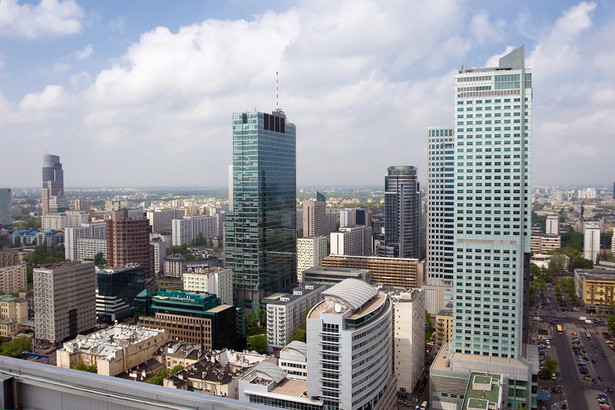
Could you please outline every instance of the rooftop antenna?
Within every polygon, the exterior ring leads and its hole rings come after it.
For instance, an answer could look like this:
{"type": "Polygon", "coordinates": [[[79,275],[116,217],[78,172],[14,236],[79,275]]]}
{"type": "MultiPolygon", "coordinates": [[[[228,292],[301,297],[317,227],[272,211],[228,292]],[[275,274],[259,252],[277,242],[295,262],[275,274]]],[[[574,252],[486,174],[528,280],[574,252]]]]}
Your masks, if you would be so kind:
{"type": "Polygon", "coordinates": [[[279,82],[278,71],[276,71],[276,106],[275,111],[278,112],[279,112],[279,82]]]}

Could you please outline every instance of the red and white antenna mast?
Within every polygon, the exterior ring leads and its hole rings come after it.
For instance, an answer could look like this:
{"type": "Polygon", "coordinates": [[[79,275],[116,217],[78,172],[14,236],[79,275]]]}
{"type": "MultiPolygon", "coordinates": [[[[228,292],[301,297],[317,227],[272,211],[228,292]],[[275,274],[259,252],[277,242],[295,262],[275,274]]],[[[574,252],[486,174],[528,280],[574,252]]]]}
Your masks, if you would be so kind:
{"type": "Polygon", "coordinates": [[[279,112],[279,84],[278,73],[276,70],[276,112],[279,112]]]}

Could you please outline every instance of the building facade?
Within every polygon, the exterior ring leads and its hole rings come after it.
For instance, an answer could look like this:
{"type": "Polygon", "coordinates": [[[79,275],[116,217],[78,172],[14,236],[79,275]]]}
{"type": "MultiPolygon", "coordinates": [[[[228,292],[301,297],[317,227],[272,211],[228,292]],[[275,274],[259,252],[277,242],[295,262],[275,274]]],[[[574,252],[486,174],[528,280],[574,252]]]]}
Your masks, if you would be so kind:
{"type": "Polygon", "coordinates": [[[144,268],[136,263],[128,266],[101,269],[97,271],[96,315],[99,320],[109,323],[117,322],[133,316],[134,298],[145,289],[145,279],[144,268]]]}
{"type": "Polygon", "coordinates": [[[68,203],[64,197],[64,182],[62,166],[59,156],[55,155],[45,154],[43,157],[42,180],[42,214],[61,212],[68,210],[68,203]]]}
{"type": "Polygon", "coordinates": [[[371,271],[372,283],[378,284],[382,286],[395,286],[409,289],[421,287],[423,283],[424,271],[424,262],[414,259],[400,258],[349,256],[329,255],[322,260],[323,267],[328,268],[341,268],[362,269],[371,271]]]}
{"type": "Polygon", "coordinates": [[[233,305],[232,270],[224,268],[208,268],[206,269],[197,269],[193,272],[187,272],[183,273],[182,278],[184,291],[193,292],[191,291],[201,292],[205,292],[216,295],[223,304],[233,305]]]}
{"type": "Polygon", "coordinates": [[[260,308],[260,301],[266,296],[287,288],[296,282],[296,126],[288,121],[283,111],[277,110],[270,114],[259,112],[233,113],[233,153],[232,176],[229,195],[232,206],[226,217],[226,235],[225,240],[226,266],[234,272],[234,295],[238,308],[256,311],[260,308]]]}
{"type": "Polygon", "coordinates": [[[584,305],[586,313],[595,314],[611,314],[613,303],[615,300],[615,270],[601,270],[593,269],[589,270],[583,269],[575,269],[574,275],[575,283],[575,292],[584,305]]]}
{"type": "Polygon", "coordinates": [[[561,238],[559,235],[543,234],[531,234],[530,245],[531,252],[536,253],[545,253],[557,249],[561,248],[561,238]]]}
{"type": "Polygon", "coordinates": [[[559,235],[559,215],[553,215],[549,214],[551,215],[547,215],[546,224],[545,230],[546,234],[555,235],[559,235]]]}
{"type": "Polygon", "coordinates": [[[600,251],[600,229],[598,225],[590,223],[586,223],[584,229],[584,246],[583,250],[584,258],[590,260],[595,263],[597,262],[600,251]]]}
{"type": "Polygon", "coordinates": [[[13,294],[27,290],[27,273],[26,262],[22,262],[17,251],[0,251],[0,292],[4,294],[13,294]]]}
{"type": "Polygon", "coordinates": [[[412,166],[389,166],[388,174],[385,178],[384,211],[384,221],[385,225],[384,238],[384,243],[377,247],[378,256],[409,258],[419,258],[419,228],[421,208],[420,194],[416,168],[412,166]]]}
{"type": "Polygon", "coordinates": [[[321,193],[317,192],[317,200],[307,200],[303,202],[303,214],[302,218],[303,230],[303,237],[308,237],[326,235],[328,234],[326,222],[326,198],[321,193]]]}
{"type": "Polygon", "coordinates": [[[328,241],[326,236],[309,236],[311,237],[297,238],[297,279],[300,284],[303,280],[303,271],[310,268],[316,267],[320,267],[322,259],[328,255],[327,248],[328,250],[328,241]]]}
{"type": "Polygon", "coordinates": [[[36,339],[45,343],[53,344],[72,337],[76,337],[80,333],[95,328],[96,324],[96,279],[94,262],[65,262],[51,267],[35,268],[33,272],[36,339]]]}
{"type": "Polygon", "coordinates": [[[184,217],[185,210],[181,209],[151,209],[147,211],[147,218],[149,222],[152,227],[152,233],[168,234],[171,233],[172,227],[172,219],[178,219],[184,217]]]}
{"type": "MultiPolygon", "coordinates": [[[[361,409],[382,406],[389,396],[387,392],[395,387],[391,357],[393,357],[392,326],[392,303],[386,294],[380,293],[364,282],[352,279],[347,279],[323,292],[325,299],[312,308],[307,317],[307,395],[319,397],[323,401],[325,408],[361,409]]],[[[393,408],[394,396],[393,400],[382,408],[393,408]]]]}
{"type": "Polygon", "coordinates": [[[454,203],[455,193],[454,188],[455,184],[454,175],[454,136],[452,127],[433,127],[428,129],[428,202],[427,209],[428,213],[427,232],[427,281],[431,284],[440,284],[452,286],[454,275],[454,203]]]}
{"type": "Polygon", "coordinates": [[[349,226],[345,227],[341,227],[338,232],[332,232],[330,235],[330,251],[332,255],[370,256],[373,254],[372,249],[372,228],[364,226],[349,226]]]}
{"type": "Polygon", "coordinates": [[[11,188],[0,188],[0,228],[4,226],[8,226],[12,224],[12,207],[11,188]]]}

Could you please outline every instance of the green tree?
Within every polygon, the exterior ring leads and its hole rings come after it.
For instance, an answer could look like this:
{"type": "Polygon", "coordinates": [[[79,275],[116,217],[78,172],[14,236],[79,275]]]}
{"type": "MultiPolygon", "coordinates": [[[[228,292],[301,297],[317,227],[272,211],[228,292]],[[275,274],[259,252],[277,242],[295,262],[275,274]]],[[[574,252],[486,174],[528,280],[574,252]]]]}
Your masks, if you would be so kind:
{"type": "Polygon", "coordinates": [[[15,239],[14,243],[14,247],[21,247],[21,238],[20,236],[16,236],[15,239]]]}
{"type": "Polygon", "coordinates": [[[178,364],[179,365],[174,366],[171,370],[169,374],[171,376],[177,373],[182,370],[183,370],[184,367],[183,366],[178,364]]]}
{"type": "Polygon", "coordinates": [[[433,332],[432,330],[431,319],[431,315],[428,310],[425,310],[425,341],[429,341],[433,332]]]}
{"type": "Polygon", "coordinates": [[[558,361],[552,358],[546,358],[543,363],[543,367],[542,368],[543,372],[549,375],[550,376],[554,376],[557,370],[558,366],[558,361]]]}
{"type": "Polygon", "coordinates": [[[25,352],[31,351],[32,347],[32,341],[30,337],[25,336],[15,337],[12,341],[4,343],[0,347],[0,355],[14,357],[20,357],[24,351],[25,352]]]}
{"type": "Polygon", "coordinates": [[[306,341],[306,330],[300,328],[295,331],[295,332],[292,340],[295,340],[300,341],[305,343],[306,341]]]}
{"type": "Polygon", "coordinates": [[[107,264],[107,260],[104,258],[104,254],[102,252],[98,252],[95,256],[94,258],[94,262],[96,266],[100,266],[105,265],[107,264]]]}
{"type": "Polygon", "coordinates": [[[97,366],[94,364],[90,365],[86,365],[84,362],[80,362],[73,366],[73,369],[77,370],[84,371],[92,373],[97,373],[97,366]]]}
{"type": "Polygon", "coordinates": [[[257,316],[253,313],[246,313],[244,316],[245,320],[247,324],[248,328],[254,328],[258,327],[258,321],[257,316]]]}
{"type": "Polygon", "coordinates": [[[540,277],[542,272],[539,266],[533,263],[530,263],[530,269],[532,276],[532,277],[537,278],[535,277],[540,277]]]}
{"type": "Polygon", "coordinates": [[[608,317],[607,321],[607,325],[611,331],[611,332],[615,332],[615,315],[612,315],[608,317]]]}
{"type": "Polygon", "coordinates": [[[554,254],[556,255],[552,255],[549,261],[548,269],[549,273],[554,274],[558,274],[565,270],[566,262],[566,256],[562,254],[554,254]]]}
{"type": "Polygon", "coordinates": [[[584,258],[579,256],[573,259],[571,264],[571,268],[572,270],[577,269],[592,269],[593,267],[593,261],[584,258]]]}
{"type": "Polygon", "coordinates": [[[198,237],[194,239],[192,243],[193,246],[198,246],[202,247],[206,245],[206,239],[203,234],[204,233],[200,233],[196,236],[198,237]]]}
{"type": "Polygon", "coordinates": [[[162,386],[164,381],[164,379],[168,377],[168,373],[166,369],[167,368],[163,368],[161,372],[148,381],[148,383],[162,386]]]}
{"type": "Polygon", "coordinates": [[[577,250],[581,252],[583,248],[583,235],[577,232],[572,231],[570,232],[562,233],[561,238],[562,248],[570,247],[577,250]]]}
{"type": "Polygon", "coordinates": [[[248,338],[248,343],[251,349],[256,351],[261,354],[265,353],[267,349],[267,339],[266,335],[256,335],[248,338]]]}

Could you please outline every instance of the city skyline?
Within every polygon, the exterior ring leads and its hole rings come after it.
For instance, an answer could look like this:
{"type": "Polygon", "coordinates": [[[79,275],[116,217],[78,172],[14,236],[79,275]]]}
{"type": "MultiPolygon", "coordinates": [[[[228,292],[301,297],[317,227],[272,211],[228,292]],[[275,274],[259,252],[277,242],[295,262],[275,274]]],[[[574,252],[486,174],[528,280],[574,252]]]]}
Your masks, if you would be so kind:
{"type": "Polygon", "coordinates": [[[498,58],[523,43],[540,92],[535,96],[534,181],[536,185],[556,184],[611,185],[609,162],[615,152],[609,139],[615,115],[615,79],[610,68],[615,57],[609,40],[615,33],[613,1],[580,2],[566,1],[545,7],[541,2],[495,5],[487,1],[395,4],[363,1],[350,8],[335,4],[287,1],[265,6],[241,0],[227,5],[204,4],[179,7],[164,4],[145,13],[136,5],[71,1],[21,4],[13,0],[0,3],[0,39],[0,125],[4,131],[0,143],[7,169],[20,169],[0,178],[0,187],[38,186],[38,169],[22,166],[24,159],[36,160],[49,151],[61,157],[67,177],[66,186],[224,186],[231,157],[228,115],[243,109],[269,111],[275,108],[276,75],[279,71],[279,103],[297,123],[304,124],[297,140],[297,185],[381,185],[382,171],[387,165],[412,163],[418,167],[421,184],[427,181],[427,148],[424,131],[433,124],[450,125],[452,74],[464,66],[496,66],[498,58]]]}

